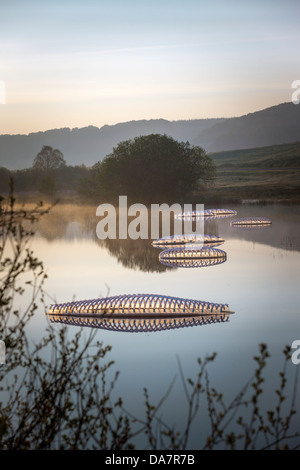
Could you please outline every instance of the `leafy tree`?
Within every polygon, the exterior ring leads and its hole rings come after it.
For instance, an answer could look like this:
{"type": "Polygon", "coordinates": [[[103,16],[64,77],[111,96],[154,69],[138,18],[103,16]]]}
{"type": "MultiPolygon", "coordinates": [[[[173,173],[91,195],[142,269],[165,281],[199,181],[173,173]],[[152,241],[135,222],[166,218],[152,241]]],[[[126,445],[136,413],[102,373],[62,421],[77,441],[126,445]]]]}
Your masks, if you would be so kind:
{"type": "Polygon", "coordinates": [[[133,140],[122,141],[102,162],[96,163],[92,170],[92,177],[88,184],[88,192],[92,195],[106,199],[116,199],[120,195],[127,195],[129,199],[141,202],[165,202],[178,201],[194,191],[199,190],[200,186],[214,179],[215,175],[215,166],[211,159],[200,146],[192,146],[187,142],[179,142],[166,135],[152,134],[147,136],[137,137],[133,140]]]}
{"type": "Polygon", "coordinates": [[[46,171],[64,167],[66,164],[63,154],[60,150],[51,148],[50,146],[43,146],[42,150],[37,154],[34,160],[33,164],[33,168],[37,170],[41,170],[46,171]]]}

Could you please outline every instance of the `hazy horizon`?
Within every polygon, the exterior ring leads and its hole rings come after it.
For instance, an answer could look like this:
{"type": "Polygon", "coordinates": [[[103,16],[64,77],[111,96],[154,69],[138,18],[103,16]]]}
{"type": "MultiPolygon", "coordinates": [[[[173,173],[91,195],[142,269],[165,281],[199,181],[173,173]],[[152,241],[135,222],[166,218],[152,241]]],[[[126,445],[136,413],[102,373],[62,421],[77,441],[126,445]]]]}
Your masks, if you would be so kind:
{"type": "Polygon", "coordinates": [[[107,127],[111,127],[124,124],[137,122],[136,123],[144,121],[148,122],[155,121],[166,121],[171,123],[180,122],[180,121],[185,122],[201,120],[222,119],[231,119],[240,117],[257,112],[280,105],[289,103],[287,102],[285,103],[280,103],[272,105],[266,108],[258,109],[251,112],[240,115],[231,116],[225,117],[226,116],[205,117],[197,118],[197,117],[190,119],[166,119],[161,117],[144,119],[144,118],[130,120],[117,122],[109,124],[105,123],[99,126],[95,125],[92,123],[84,125],[81,127],[76,126],[72,127],[66,126],[59,127],[40,130],[31,131],[26,133],[14,133],[8,134],[10,133],[2,134],[0,131],[0,135],[26,135],[38,133],[43,132],[59,130],[64,129],[70,129],[71,131],[77,129],[83,129],[89,127],[94,127],[99,129],[107,127]]]}
{"type": "Polygon", "coordinates": [[[184,3],[176,0],[141,2],[133,0],[89,0],[85,2],[60,0],[37,2],[33,0],[0,0],[0,80],[6,87],[6,104],[0,104],[0,134],[24,134],[66,127],[73,129],[91,126],[99,127],[130,121],[164,119],[169,121],[236,117],[291,101],[292,81],[299,79],[297,61],[300,33],[298,25],[300,0],[267,0],[262,3],[258,1],[216,0],[209,1],[188,0],[184,3]]]}

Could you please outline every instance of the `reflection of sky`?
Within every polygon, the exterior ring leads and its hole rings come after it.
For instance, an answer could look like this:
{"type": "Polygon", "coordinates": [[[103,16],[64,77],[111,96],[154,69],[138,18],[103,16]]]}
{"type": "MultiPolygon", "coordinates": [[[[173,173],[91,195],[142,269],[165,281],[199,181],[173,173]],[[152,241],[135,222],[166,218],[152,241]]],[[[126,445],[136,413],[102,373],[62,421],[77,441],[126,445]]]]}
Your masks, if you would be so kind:
{"type": "MultiPolygon", "coordinates": [[[[277,372],[282,363],[281,351],[286,344],[291,345],[292,341],[299,338],[300,326],[299,315],[300,295],[299,286],[300,264],[300,252],[271,246],[277,236],[279,241],[285,234],[296,235],[298,228],[295,208],[283,208],[282,213],[274,206],[251,209],[248,205],[244,212],[271,215],[273,222],[272,227],[264,232],[239,232],[230,228],[230,220],[218,222],[219,236],[224,236],[225,242],[222,246],[227,254],[227,261],[221,265],[197,269],[172,269],[162,273],[143,272],[126,268],[104,248],[85,236],[72,239],[59,239],[49,242],[40,237],[35,240],[33,247],[37,256],[43,259],[49,275],[45,289],[60,302],[66,302],[73,299],[73,294],[79,300],[105,296],[109,285],[111,295],[130,293],[146,293],[170,295],[213,302],[227,303],[234,312],[228,323],[215,324],[162,332],[136,334],[97,330],[97,338],[113,346],[109,357],[115,360],[117,370],[121,371],[116,394],[125,396],[127,409],[140,413],[143,408],[143,386],[148,387],[153,400],[160,399],[176,374],[178,378],[177,357],[179,357],[186,376],[191,378],[198,371],[196,359],[214,351],[218,352],[217,360],[210,370],[214,385],[232,398],[232,394],[238,392],[253,372],[253,357],[258,351],[258,343],[267,342],[272,356],[270,360],[269,384],[275,387],[274,382],[277,378],[277,372]]],[[[174,422],[180,420],[184,413],[184,407],[178,409],[178,403],[184,400],[179,378],[170,397],[169,417],[174,422]]],[[[42,308],[35,333],[41,337],[46,321],[42,308]]],[[[157,258],[160,251],[153,248],[157,258]]],[[[78,235],[78,225],[74,227],[78,235]]],[[[71,326],[70,333],[76,331],[71,326]]],[[[196,431],[192,437],[200,435],[196,431]]]]}
{"type": "Polygon", "coordinates": [[[184,2],[171,0],[144,2],[130,0],[72,1],[60,0],[38,2],[34,1],[1,0],[0,55],[0,78],[7,84],[7,106],[1,108],[2,132],[21,133],[68,126],[73,127],[93,124],[98,126],[136,119],[152,118],[183,119],[240,115],[291,99],[291,83],[298,78],[297,62],[299,38],[299,2],[295,0],[281,1],[204,1],[188,0],[184,2]]]}

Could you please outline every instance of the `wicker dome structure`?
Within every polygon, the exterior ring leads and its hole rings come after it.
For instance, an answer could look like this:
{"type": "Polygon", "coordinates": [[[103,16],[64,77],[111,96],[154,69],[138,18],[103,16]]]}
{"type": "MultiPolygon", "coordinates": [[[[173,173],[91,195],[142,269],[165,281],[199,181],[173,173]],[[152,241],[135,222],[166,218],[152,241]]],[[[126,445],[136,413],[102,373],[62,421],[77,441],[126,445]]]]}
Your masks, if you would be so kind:
{"type": "Polygon", "coordinates": [[[261,217],[244,217],[246,218],[241,218],[232,220],[231,222],[231,226],[234,227],[254,227],[269,226],[273,223],[272,222],[269,218],[261,217]]]}
{"type": "Polygon", "coordinates": [[[207,210],[199,211],[188,211],[177,214],[176,215],[175,217],[179,219],[193,220],[199,218],[205,218],[209,217],[209,218],[213,217],[214,218],[231,217],[237,215],[237,211],[229,209],[205,209],[207,210]]]}
{"type": "Polygon", "coordinates": [[[190,234],[172,235],[156,239],[152,241],[152,246],[159,248],[171,247],[178,246],[183,246],[191,244],[197,244],[205,246],[217,246],[222,244],[226,241],[222,238],[214,235],[210,235],[206,234],[205,235],[201,235],[194,233],[190,234]]]}
{"type": "Polygon", "coordinates": [[[97,299],[78,301],[51,305],[46,315],[52,323],[64,323],[64,324],[97,328],[116,331],[140,332],[159,331],[190,326],[204,325],[229,321],[229,315],[235,313],[230,310],[228,305],[174,297],[162,295],[144,294],[129,294],[97,299]]]}
{"type": "Polygon", "coordinates": [[[159,260],[172,259],[201,259],[205,260],[212,259],[225,259],[226,261],[227,256],[226,252],[223,250],[215,248],[208,248],[204,247],[199,249],[195,248],[194,249],[189,247],[188,249],[182,248],[169,248],[163,251],[159,255],[159,260]]]}

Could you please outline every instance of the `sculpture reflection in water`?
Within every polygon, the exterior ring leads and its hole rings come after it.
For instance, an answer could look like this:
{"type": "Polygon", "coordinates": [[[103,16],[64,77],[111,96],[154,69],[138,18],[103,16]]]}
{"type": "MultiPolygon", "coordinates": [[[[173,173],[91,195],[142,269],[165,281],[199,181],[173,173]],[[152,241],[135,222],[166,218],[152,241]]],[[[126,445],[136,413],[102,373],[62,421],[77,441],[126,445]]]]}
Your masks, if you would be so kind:
{"type": "Polygon", "coordinates": [[[169,267],[184,267],[188,268],[195,267],[205,267],[218,265],[224,263],[227,259],[227,255],[225,251],[219,249],[213,248],[199,248],[195,247],[193,248],[187,247],[189,248],[175,248],[167,249],[163,251],[159,254],[159,261],[163,264],[169,267]]]}
{"type": "Polygon", "coordinates": [[[90,327],[116,331],[139,332],[161,331],[185,327],[227,322],[232,313],[227,305],[161,295],[143,294],[130,294],[90,300],[51,305],[47,315],[52,323],[62,323],[72,325],[90,327]]]}

